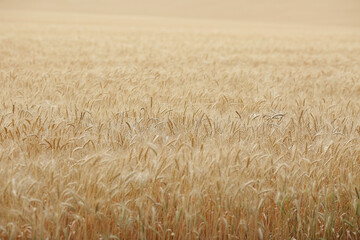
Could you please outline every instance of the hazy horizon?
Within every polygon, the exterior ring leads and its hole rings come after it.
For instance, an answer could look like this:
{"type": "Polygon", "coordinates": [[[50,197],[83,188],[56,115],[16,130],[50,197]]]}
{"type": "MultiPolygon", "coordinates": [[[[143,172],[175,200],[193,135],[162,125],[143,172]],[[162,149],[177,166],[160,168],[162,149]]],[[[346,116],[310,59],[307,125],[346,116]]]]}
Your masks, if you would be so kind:
{"type": "Polygon", "coordinates": [[[23,0],[2,0],[0,3],[0,10],[8,10],[53,11],[83,13],[119,15],[133,15],[163,17],[214,19],[219,19],[258,22],[281,23],[310,24],[321,25],[335,25],[356,27],[360,27],[360,1],[350,0],[341,1],[339,0],[322,0],[314,2],[308,0],[302,1],[293,1],[277,0],[269,1],[259,0],[255,1],[233,0],[227,0],[223,1],[211,0],[207,1],[201,0],[192,1],[188,0],[177,0],[173,1],[157,0],[148,1],[144,0],[124,1],[107,0],[103,1],[96,0],[88,1],[81,0],[67,1],[52,0],[48,1],[42,0],[27,1],[23,0]]]}

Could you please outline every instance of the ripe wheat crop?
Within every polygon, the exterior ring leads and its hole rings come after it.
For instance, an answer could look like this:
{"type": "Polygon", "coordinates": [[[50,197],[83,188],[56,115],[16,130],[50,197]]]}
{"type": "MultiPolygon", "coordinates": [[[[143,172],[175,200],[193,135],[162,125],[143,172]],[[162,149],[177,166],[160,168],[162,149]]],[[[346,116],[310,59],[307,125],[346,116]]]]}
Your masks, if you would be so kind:
{"type": "Polygon", "coordinates": [[[209,24],[203,22],[193,25],[186,22],[167,23],[156,19],[149,21],[122,18],[115,24],[108,20],[98,24],[69,24],[65,21],[34,22],[0,21],[0,239],[286,239],[360,239],[360,31],[292,29],[279,28],[273,31],[233,23],[209,24]]]}

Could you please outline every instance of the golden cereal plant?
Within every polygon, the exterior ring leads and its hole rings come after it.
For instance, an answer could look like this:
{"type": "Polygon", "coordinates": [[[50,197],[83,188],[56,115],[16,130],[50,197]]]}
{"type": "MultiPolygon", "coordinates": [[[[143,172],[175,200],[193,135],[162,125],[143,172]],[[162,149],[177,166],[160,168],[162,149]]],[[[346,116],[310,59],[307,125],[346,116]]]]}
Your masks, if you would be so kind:
{"type": "Polygon", "coordinates": [[[266,31],[260,27],[229,23],[189,25],[180,21],[167,24],[157,19],[132,22],[123,18],[115,22],[66,24],[60,20],[32,22],[0,21],[0,105],[0,239],[283,239],[359,239],[360,213],[360,35],[359,31],[274,28],[266,31]]]}

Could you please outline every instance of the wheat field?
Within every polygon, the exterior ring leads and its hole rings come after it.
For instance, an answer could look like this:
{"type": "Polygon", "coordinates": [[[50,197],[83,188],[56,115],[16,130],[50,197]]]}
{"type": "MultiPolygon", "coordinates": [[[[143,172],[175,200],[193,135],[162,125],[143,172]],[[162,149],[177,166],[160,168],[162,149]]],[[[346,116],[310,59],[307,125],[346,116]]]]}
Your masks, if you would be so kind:
{"type": "Polygon", "coordinates": [[[332,27],[290,27],[283,25],[264,25],[227,21],[118,17],[67,14],[22,13],[15,17],[13,12],[1,12],[0,23],[0,211],[0,239],[360,239],[360,32],[358,28],[332,27]]]}

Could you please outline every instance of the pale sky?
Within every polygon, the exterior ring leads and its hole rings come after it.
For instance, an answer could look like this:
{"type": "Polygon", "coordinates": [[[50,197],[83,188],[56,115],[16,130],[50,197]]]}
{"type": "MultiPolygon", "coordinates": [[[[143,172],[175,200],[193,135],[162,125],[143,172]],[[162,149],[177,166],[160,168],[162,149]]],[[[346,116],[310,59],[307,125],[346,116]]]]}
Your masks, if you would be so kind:
{"type": "Polygon", "coordinates": [[[324,25],[353,26],[360,27],[360,0],[255,0],[251,1],[239,0],[0,0],[0,9],[4,10],[9,9],[70,12],[94,13],[124,15],[158,16],[163,17],[190,18],[229,19],[242,21],[280,23],[313,24],[324,25]]]}

